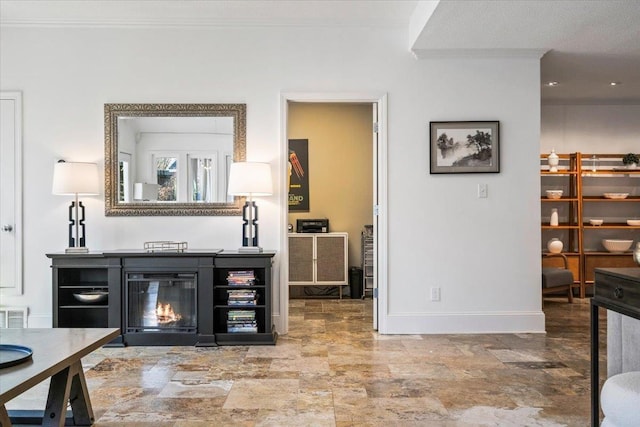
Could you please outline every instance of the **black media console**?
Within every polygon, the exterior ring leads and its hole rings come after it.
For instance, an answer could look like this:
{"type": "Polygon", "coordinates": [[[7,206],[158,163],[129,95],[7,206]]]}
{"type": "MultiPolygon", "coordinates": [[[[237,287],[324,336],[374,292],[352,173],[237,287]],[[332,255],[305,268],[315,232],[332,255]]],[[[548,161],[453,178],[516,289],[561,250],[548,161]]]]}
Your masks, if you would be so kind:
{"type": "Polygon", "coordinates": [[[121,335],[109,345],[185,345],[206,346],[229,345],[274,345],[278,337],[272,324],[272,262],[275,252],[249,254],[218,250],[192,250],[179,252],[109,251],[80,254],[53,253],[46,256],[52,259],[53,286],[53,327],[113,327],[121,329],[121,335]]]}

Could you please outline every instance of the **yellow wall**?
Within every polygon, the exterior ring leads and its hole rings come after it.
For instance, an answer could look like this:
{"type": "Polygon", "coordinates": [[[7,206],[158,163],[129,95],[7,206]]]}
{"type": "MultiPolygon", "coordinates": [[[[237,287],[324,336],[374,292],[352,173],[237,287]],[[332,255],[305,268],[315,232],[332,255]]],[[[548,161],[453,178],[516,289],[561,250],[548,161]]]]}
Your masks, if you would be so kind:
{"type": "Polygon", "coordinates": [[[297,218],[329,218],[330,231],[349,233],[349,266],[361,266],[361,232],[364,225],[372,223],[373,186],[372,104],[321,103],[290,103],[288,115],[288,139],[309,139],[309,187],[310,211],[289,213],[289,222],[295,226],[297,218]]]}

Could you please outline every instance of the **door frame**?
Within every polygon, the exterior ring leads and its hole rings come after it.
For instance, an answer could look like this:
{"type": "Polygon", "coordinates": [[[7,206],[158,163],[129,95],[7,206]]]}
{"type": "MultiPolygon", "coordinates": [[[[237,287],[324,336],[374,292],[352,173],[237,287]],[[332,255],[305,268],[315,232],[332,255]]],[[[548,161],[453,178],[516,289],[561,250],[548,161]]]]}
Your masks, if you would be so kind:
{"type": "MultiPolygon", "coordinates": [[[[13,215],[12,222],[14,237],[14,248],[15,254],[14,267],[15,287],[0,288],[1,295],[22,295],[24,290],[23,287],[23,249],[22,198],[23,198],[22,179],[22,92],[18,91],[0,91],[0,99],[5,100],[13,101],[14,105],[13,142],[13,174],[14,184],[13,215]]],[[[4,218],[0,219],[4,222],[4,218]]]]}
{"type": "MultiPolygon", "coordinates": [[[[281,334],[286,334],[289,328],[288,245],[288,203],[287,172],[288,140],[287,132],[288,124],[288,102],[324,103],[375,103],[378,107],[378,118],[377,147],[374,147],[374,163],[376,167],[373,174],[374,186],[374,204],[377,198],[377,233],[374,240],[375,277],[374,294],[377,292],[377,299],[374,295],[374,314],[377,313],[377,318],[372,319],[372,327],[377,324],[377,329],[384,334],[387,322],[387,310],[381,309],[387,306],[388,263],[387,240],[388,221],[387,214],[388,187],[387,172],[388,168],[387,143],[387,94],[378,92],[348,93],[282,92],[280,96],[280,154],[278,163],[280,172],[280,210],[281,214],[280,223],[281,236],[280,240],[279,295],[279,310],[280,316],[275,317],[276,330],[281,334]]],[[[372,216],[374,208],[372,205],[372,216]]]]}

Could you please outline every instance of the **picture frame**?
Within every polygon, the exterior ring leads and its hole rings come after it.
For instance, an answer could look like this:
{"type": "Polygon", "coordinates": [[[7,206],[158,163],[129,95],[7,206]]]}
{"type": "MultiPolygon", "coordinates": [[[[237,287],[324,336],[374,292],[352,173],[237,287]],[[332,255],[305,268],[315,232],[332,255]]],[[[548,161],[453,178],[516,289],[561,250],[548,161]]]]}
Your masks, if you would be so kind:
{"type": "Polygon", "coordinates": [[[430,121],[430,174],[475,173],[500,173],[500,146],[499,121],[430,121]]]}

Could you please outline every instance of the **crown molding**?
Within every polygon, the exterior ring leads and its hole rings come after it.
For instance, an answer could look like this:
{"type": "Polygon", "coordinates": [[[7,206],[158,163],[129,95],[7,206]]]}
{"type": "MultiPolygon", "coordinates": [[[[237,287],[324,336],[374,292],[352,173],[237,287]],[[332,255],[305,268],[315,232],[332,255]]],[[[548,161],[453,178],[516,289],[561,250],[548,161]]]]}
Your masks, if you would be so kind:
{"type": "Polygon", "coordinates": [[[478,59],[519,58],[526,58],[539,59],[550,50],[545,48],[535,49],[481,49],[462,49],[448,48],[446,49],[413,49],[411,51],[416,59],[453,59],[458,58],[465,59],[474,58],[478,59]]]}
{"type": "Polygon", "coordinates": [[[607,98],[593,99],[574,99],[570,98],[566,99],[563,98],[559,99],[546,99],[542,98],[541,105],[544,106],[590,106],[594,105],[596,106],[600,105],[605,106],[640,106],[640,99],[636,98],[624,99],[611,99],[607,98]]]}
{"type": "MultiPolygon", "coordinates": [[[[0,19],[0,26],[5,27],[55,28],[205,28],[228,27],[307,27],[307,25],[294,23],[284,25],[275,23],[255,22],[244,20],[190,19],[129,19],[124,18],[120,19],[0,19]]],[[[327,27],[333,27],[330,25],[324,25],[327,27]]]]}

